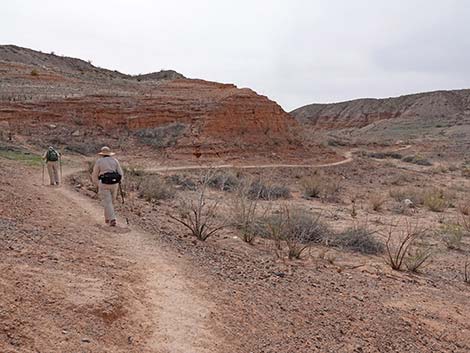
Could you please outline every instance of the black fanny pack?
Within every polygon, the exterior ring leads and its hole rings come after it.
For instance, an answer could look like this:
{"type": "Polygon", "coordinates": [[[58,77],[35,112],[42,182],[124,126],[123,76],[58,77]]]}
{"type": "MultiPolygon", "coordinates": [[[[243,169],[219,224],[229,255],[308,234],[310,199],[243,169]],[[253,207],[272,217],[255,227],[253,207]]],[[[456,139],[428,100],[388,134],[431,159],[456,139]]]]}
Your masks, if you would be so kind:
{"type": "Polygon", "coordinates": [[[99,180],[104,184],[116,184],[120,182],[122,177],[118,172],[107,172],[109,173],[105,173],[99,176],[99,180]]]}

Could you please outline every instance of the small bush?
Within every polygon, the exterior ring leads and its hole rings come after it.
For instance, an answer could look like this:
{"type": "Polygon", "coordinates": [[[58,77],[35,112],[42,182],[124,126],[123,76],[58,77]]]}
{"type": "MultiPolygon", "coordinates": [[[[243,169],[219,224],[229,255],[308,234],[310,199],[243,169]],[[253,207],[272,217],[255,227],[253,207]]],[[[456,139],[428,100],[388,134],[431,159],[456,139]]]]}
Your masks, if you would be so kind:
{"type": "Polygon", "coordinates": [[[449,202],[445,199],[443,191],[438,189],[431,189],[426,192],[425,195],[423,204],[426,207],[431,211],[434,212],[442,212],[449,207],[449,202]]]}
{"type": "Polygon", "coordinates": [[[281,256],[284,243],[287,248],[287,254],[289,259],[299,259],[302,253],[314,243],[318,243],[323,241],[329,237],[330,231],[328,226],[322,222],[320,214],[312,213],[302,209],[285,207],[272,214],[264,219],[264,234],[273,240],[275,244],[275,249],[278,256],[281,256]]]}
{"type": "Polygon", "coordinates": [[[222,191],[234,191],[240,184],[240,179],[236,175],[231,172],[218,171],[209,177],[208,184],[210,187],[218,189],[222,191]]]}
{"type": "Polygon", "coordinates": [[[30,75],[33,76],[38,76],[39,74],[37,70],[36,69],[32,69],[34,70],[31,70],[30,75]]]}
{"type": "Polygon", "coordinates": [[[286,199],[291,197],[290,190],[285,186],[272,183],[267,183],[260,181],[262,180],[258,180],[251,183],[248,190],[248,194],[250,198],[254,199],[269,200],[286,199]]]}
{"type": "Polygon", "coordinates": [[[443,240],[447,247],[447,248],[456,250],[460,249],[461,243],[464,235],[464,231],[462,227],[462,226],[454,224],[455,225],[446,225],[441,228],[439,232],[442,236],[443,240]]]}
{"type": "Polygon", "coordinates": [[[468,166],[464,166],[462,169],[461,173],[462,177],[469,178],[470,178],[470,167],[468,166]]]}
{"type": "Polygon", "coordinates": [[[378,194],[374,194],[369,199],[372,210],[379,212],[381,211],[383,206],[386,201],[386,200],[385,196],[378,194]]]}
{"type": "Polygon", "coordinates": [[[338,247],[360,253],[365,254],[378,254],[383,252],[384,248],[383,244],[376,240],[373,235],[377,232],[371,230],[365,225],[356,225],[343,231],[331,238],[328,242],[329,245],[338,247]]]}
{"type": "Polygon", "coordinates": [[[393,159],[402,159],[403,156],[400,154],[396,152],[371,152],[367,154],[368,157],[378,159],[392,158],[393,159]]]}
{"type": "Polygon", "coordinates": [[[426,265],[429,261],[432,255],[432,250],[427,247],[421,247],[417,246],[409,250],[406,258],[405,259],[405,265],[408,271],[413,272],[417,272],[426,265]]]}
{"type": "Polygon", "coordinates": [[[239,189],[237,193],[235,193],[232,199],[231,209],[232,213],[232,225],[239,229],[241,233],[242,240],[250,244],[252,244],[258,234],[262,232],[263,224],[258,214],[259,213],[258,200],[249,198],[243,189],[239,189]]]}
{"type": "Polygon", "coordinates": [[[197,189],[196,182],[192,179],[189,177],[183,176],[178,174],[174,174],[172,175],[167,177],[166,180],[171,183],[178,186],[183,189],[185,190],[189,190],[194,191],[197,189]]]}
{"type": "Polygon", "coordinates": [[[390,190],[389,195],[394,199],[399,202],[401,202],[407,199],[411,200],[415,205],[422,205],[424,202],[425,197],[424,194],[423,190],[420,189],[415,187],[405,187],[403,188],[395,188],[390,190]]]}
{"type": "Polygon", "coordinates": [[[227,226],[226,222],[220,222],[217,218],[216,212],[219,205],[218,201],[211,202],[206,198],[207,176],[202,182],[199,193],[196,199],[182,199],[180,200],[176,215],[168,214],[171,219],[182,225],[190,231],[193,236],[202,241],[207,240],[210,236],[214,235],[227,226]]]}
{"type": "Polygon", "coordinates": [[[163,179],[157,176],[150,176],[150,175],[145,178],[143,178],[138,186],[139,196],[147,201],[160,200],[170,199],[175,196],[175,192],[171,185],[163,179]]]}
{"type": "Polygon", "coordinates": [[[406,156],[401,159],[405,162],[423,166],[431,166],[433,165],[431,161],[420,155],[409,155],[411,156],[406,156]]]}
{"type": "Polygon", "coordinates": [[[387,232],[386,251],[386,261],[394,270],[401,271],[405,265],[410,271],[418,271],[429,259],[432,254],[428,251],[424,251],[421,249],[417,249],[416,241],[425,234],[425,231],[416,224],[414,225],[406,221],[405,227],[401,229],[398,229],[398,224],[391,224],[387,232]]]}
{"type": "Polygon", "coordinates": [[[308,199],[312,198],[316,198],[323,197],[328,198],[333,196],[339,191],[340,187],[340,183],[339,179],[334,177],[328,176],[318,173],[315,174],[315,175],[303,178],[301,181],[301,186],[304,197],[308,199]]]}
{"type": "Polygon", "coordinates": [[[461,214],[465,216],[469,216],[470,214],[470,202],[463,202],[458,205],[458,209],[461,214]]]}

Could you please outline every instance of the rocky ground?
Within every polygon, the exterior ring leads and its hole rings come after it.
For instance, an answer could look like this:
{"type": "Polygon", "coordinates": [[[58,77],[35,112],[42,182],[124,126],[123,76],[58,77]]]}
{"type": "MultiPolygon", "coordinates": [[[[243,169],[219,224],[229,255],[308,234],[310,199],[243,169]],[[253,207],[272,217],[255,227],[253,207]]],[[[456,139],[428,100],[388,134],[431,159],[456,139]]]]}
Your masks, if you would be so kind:
{"type": "MultiPolygon", "coordinates": [[[[71,186],[53,189],[41,185],[40,168],[24,161],[13,161],[11,154],[8,160],[2,157],[0,214],[1,256],[0,351],[11,352],[95,352],[465,352],[470,349],[470,328],[466,319],[470,287],[463,280],[463,266],[469,250],[468,238],[464,238],[457,250],[448,249],[437,232],[429,232],[424,241],[433,248],[433,261],[417,274],[391,270],[384,260],[384,254],[366,255],[345,249],[315,244],[297,261],[277,256],[271,240],[258,237],[251,246],[241,241],[239,232],[231,226],[204,242],[196,240],[167,216],[177,214],[180,198],[195,195],[194,191],[176,188],[176,199],[145,201],[128,185],[125,205],[119,206],[120,227],[113,231],[101,224],[101,211],[93,192],[87,188],[86,174],[77,174],[77,167],[84,163],[75,157],[66,161],[65,173],[71,175],[71,186]]],[[[437,229],[444,223],[456,222],[459,215],[457,206],[468,197],[468,180],[462,177],[459,170],[445,171],[434,166],[420,166],[399,161],[355,156],[350,163],[320,169],[327,179],[341,178],[341,186],[338,195],[307,200],[301,194],[301,179],[318,174],[316,169],[239,170],[244,177],[265,177],[288,186],[292,194],[291,199],[262,202],[275,205],[295,205],[315,212],[322,211],[324,220],[331,228],[342,229],[358,222],[369,222],[370,227],[384,229],[391,220],[419,221],[428,228],[437,229]],[[453,200],[456,205],[437,213],[420,206],[408,214],[396,214],[397,203],[390,196],[378,212],[371,209],[371,194],[381,190],[385,196],[393,188],[426,186],[431,184],[461,191],[453,200]],[[353,199],[357,215],[352,218],[353,199]]],[[[209,198],[222,200],[218,217],[226,215],[232,194],[212,188],[209,198]]],[[[178,171],[169,173],[197,179],[198,171],[178,171]]],[[[377,234],[377,239],[384,241],[383,235],[377,234]]]]}

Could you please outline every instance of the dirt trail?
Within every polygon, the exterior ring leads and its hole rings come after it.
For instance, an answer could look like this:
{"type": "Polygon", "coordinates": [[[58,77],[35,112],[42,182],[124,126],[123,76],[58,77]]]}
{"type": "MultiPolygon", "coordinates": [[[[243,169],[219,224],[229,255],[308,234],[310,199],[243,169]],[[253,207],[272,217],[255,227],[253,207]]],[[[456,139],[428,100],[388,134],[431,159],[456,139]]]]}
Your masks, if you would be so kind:
{"type": "MultiPolygon", "coordinates": [[[[291,168],[323,168],[336,166],[346,164],[354,161],[353,154],[358,150],[354,149],[346,152],[344,155],[345,159],[341,160],[341,161],[323,164],[271,164],[249,165],[235,165],[231,164],[217,165],[191,165],[171,167],[163,167],[147,168],[144,170],[151,172],[166,172],[188,170],[222,169],[262,169],[291,168]]],[[[412,147],[412,145],[408,145],[389,151],[391,152],[397,152],[408,149],[412,147]]]]}
{"type": "MultiPolygon", "coordinates": [[[[149,352],[166,353],[215,352],[211,347],[217,346],[217,340],[211,332],[208,323],[213,305],[200,296],[201,289],[183,275],[183,264],[176,254],[170,254],[159,249],[151,235],[134,228],[118,227],[112,230],[120,235],[115,238],[118,246],[127,255],[129,260],[138,263],[140,268],[144,273],[146,291],[152,304],[148,309],[155,322],[152,338],[149,343],[149,352]]],[[[63,205],[72,203],[81,213],[85,212],[89,217],[91,222],[83,227],[103,227],[103,231],[110,232],[110,228],[100,225],[103,221],[102,209],[99,204],[65,187],[56,189],[58,197],[54,201],[60,203],[56,205],[59,210],[63,205]]],[[[64,173],[64,176],[71,174],[74,170],[69,170],[64,173]]],[[[118,220],[118,224],[126,224],[122,220],[118,220]]]]}

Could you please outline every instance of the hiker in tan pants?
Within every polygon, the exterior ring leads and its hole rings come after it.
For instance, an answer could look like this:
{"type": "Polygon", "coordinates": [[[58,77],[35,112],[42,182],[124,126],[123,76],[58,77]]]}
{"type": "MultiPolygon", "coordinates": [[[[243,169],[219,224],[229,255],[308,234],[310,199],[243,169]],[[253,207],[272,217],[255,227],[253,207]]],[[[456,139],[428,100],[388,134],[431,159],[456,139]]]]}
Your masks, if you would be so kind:
{"type": "Polygon", "coordinates": [[[116,201],[119,184],[123,176],[123,172],[119,163],[116,159],[112,157],[114,154],[109,147],[104,146],[99,153],[102,157],[95,162],[92,174],[92,179],[94,183],[98,188],[98,193],[102,202],[104,209],[105,223],[111,226],[116,226],[116,218],[114,210],[114,202],[116,201]]]}
{"type": "Polygon", "coordinates": [[[60,160],[61,156],[59,152],[55,150],[51,145],[45,153],[44,152],[43,158],[47,166],[48,173],[50,180],[50,185],[57,185],[57,187],[60,183],[59,171],[60,169],[60,160]]]}

